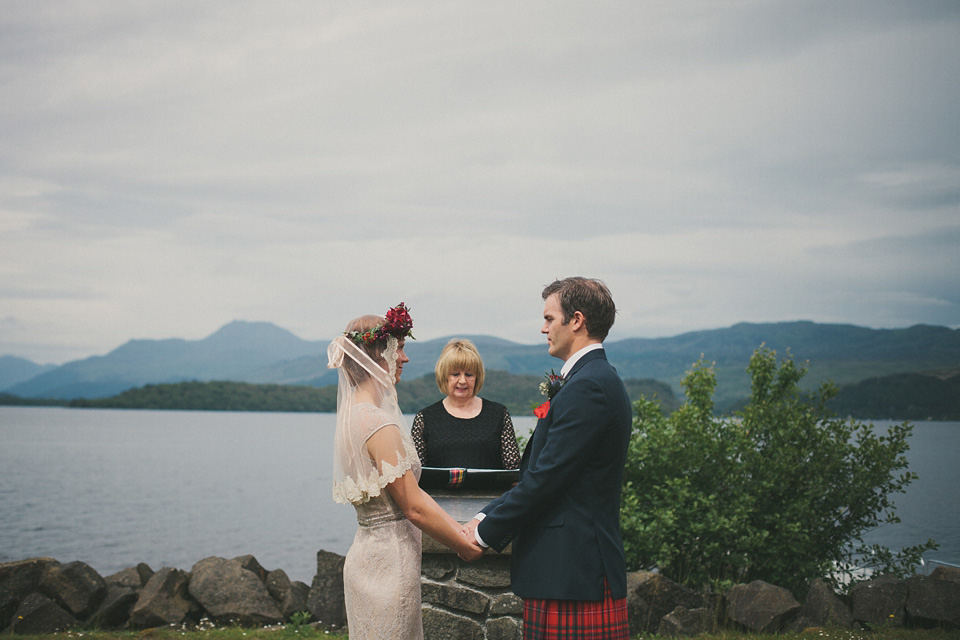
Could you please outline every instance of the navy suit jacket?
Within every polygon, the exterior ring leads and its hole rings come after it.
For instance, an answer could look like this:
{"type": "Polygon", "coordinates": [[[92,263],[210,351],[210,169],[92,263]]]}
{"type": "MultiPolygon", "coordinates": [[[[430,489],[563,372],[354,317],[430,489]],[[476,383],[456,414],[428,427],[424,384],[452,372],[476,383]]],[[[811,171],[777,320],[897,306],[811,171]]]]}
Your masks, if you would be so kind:
{"type": "Polygon", "coordinates": [[[561,389],[553,397],[547,415],[539,420],[522,456],[519,483],[482,509],[486,516],[478,525],[479,536],[497,552],[512,542],[512,591],[523,598],[599,601],[603,599],[603,582],[606,577],[614,598],[626,597],[625,558],[619,524],[621,488],[632,421],[631,406],[624,385],[602,349],[588,352],[575,364],[561,389]]]}

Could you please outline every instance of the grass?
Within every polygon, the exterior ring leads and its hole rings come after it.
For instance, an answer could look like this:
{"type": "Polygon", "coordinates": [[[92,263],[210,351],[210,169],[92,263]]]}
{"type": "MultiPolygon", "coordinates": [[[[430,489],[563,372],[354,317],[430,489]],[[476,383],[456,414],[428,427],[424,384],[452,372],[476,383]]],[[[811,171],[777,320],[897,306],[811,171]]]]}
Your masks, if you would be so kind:
{"type": "MultiPolygon", "coordinates": [[[[137,631],[90,631],[76,630],[46,635],[3,635],[3,639],[18,640],[182,640],[186,637],[190,640],[298,640],[302,638],[310,640],[349,640],[347,635],[330,633],[307,625],[288,625],[284,626],[260,628],[227,627],[223,628],[202,625],[194,630],[171,628],[160,628],[137,631]]],[[[699,640],[960,640],[960,631],[903,629],[892,629],[857,631],[833,629],[812,629],[801,633],[763,634],[728,632],[697,636],[699,640]]],[[[634,640],[655,640],[663,637],[652,634],[640,634],[634,640]]]]}

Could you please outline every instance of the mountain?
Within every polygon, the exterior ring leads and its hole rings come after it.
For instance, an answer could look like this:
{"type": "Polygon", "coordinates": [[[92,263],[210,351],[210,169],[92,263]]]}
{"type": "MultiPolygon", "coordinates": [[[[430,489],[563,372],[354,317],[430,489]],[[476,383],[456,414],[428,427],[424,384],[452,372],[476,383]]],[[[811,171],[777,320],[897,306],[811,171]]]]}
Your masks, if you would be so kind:
{"type": "Polygon", "coordinates": [[[56,367],[55,365],[41,365],[26,359],[8,355],[6,356],[0,356],[0,390],[4,389],[37,376],[56,367]]]}
{"type": "Polygon", "coordinates": [[[178,339],[156,340],[131,340],[108,354],[71,362],[6,389],[8,393],[23,397],[42,397],[68,399],[83,397],[91,398],[111,396],[130,388],[150,383],[176,382],[190,380],[227,380],[246,381],[252,372],[277,362],[325,352],[326,343],[305,341],[271,323],[235,321],[223,327],[205,339],[197,341],[178,339]]]}
{"type": "MultiPolygon", "coordinates": [[[[668,383],[678,395],[683,374],[701,357],[715,365],[718,386],[714,398],[719,407],[749,395],[749,377],[746,370],[752,352],[763,344],[782,356],[788,352],[810,368],[804,384],[811,389],[830,379],[840,386],[882,376],[907,373],[933,374],[960,369],[960,330],[923,325],[902,329],[872,329],[854,326],[801,321],[763,324],[742,323],[726,328],[685,333],[673,337],[652,339],[633,338],[606,343],[609,358],[624,379],[653,379],[668,383]]],[[[336,383],[336,372],[326,368],[326,341],[308,342],[270,323],[232,322],[203,340],[132,340],[108,354],[71,362],[4,389],[8,393],[30,398],[94,398],[112,396],[130,388],[150,384],[189,381],[231,380],[238,382],[324,386],[336,383]]],[[[548,356],[545,344],[525,345],[489,336],[463,336],[475,341],[488,370],[500,370],[515,374],[541,376],[550,369],[559,370],[561,362],[548,356]]],[[[407,353],[411,361],[405,368],[405,381],[429,375],[448,337],[426,341],[407,340],[407,353]]]]}

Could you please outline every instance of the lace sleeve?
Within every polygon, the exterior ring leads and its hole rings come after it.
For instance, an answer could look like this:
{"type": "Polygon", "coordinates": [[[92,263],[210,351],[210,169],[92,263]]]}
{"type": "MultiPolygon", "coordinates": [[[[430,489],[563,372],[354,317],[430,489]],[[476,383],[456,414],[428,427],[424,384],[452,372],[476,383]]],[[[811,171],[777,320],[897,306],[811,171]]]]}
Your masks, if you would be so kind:
{"type": "Polygon", "coordinates": [[[515,469],[520,467],[520,456],[514,427],[508,410],[504,409],[504,421],[501,433],[501,448],[503,467],[505,469],[515,469]]]}
{"type": "Polygon", "coordinates": [[[411,430],[411,438],[418,454],[422,464],[425,460],[425,443],[423,438],[424,424],[423,414],[422,411],[417,413],[414,419],[411,430]]]}
{"type": "Polygon", "coordinates": [[[357,447],[352,454],[344,456],[341,465],[345,471],[342,478],[334,481],[333,494],[335,501],[363,504],[373,497],[379,496],[385,487],[412,469],[419,468],[420,464],[416,450],[408,435],[403,434],[400,428],[381,411],[364,407],[357,417],[359,429],[355,437],[357,447]]]}

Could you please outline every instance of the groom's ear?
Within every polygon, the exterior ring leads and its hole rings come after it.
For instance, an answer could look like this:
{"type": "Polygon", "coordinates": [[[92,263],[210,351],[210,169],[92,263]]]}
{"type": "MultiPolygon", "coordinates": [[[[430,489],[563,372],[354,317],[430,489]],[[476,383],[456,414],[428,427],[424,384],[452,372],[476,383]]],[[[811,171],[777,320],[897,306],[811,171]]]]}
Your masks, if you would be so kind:
{"type": "Polygon", "coordinates": [[[582,329],[585,331],[586,329],[586,325],[585,316],[579,311],[574,311],[571,317],[570,321],[571,329],[575,331],[582,329]]]}

